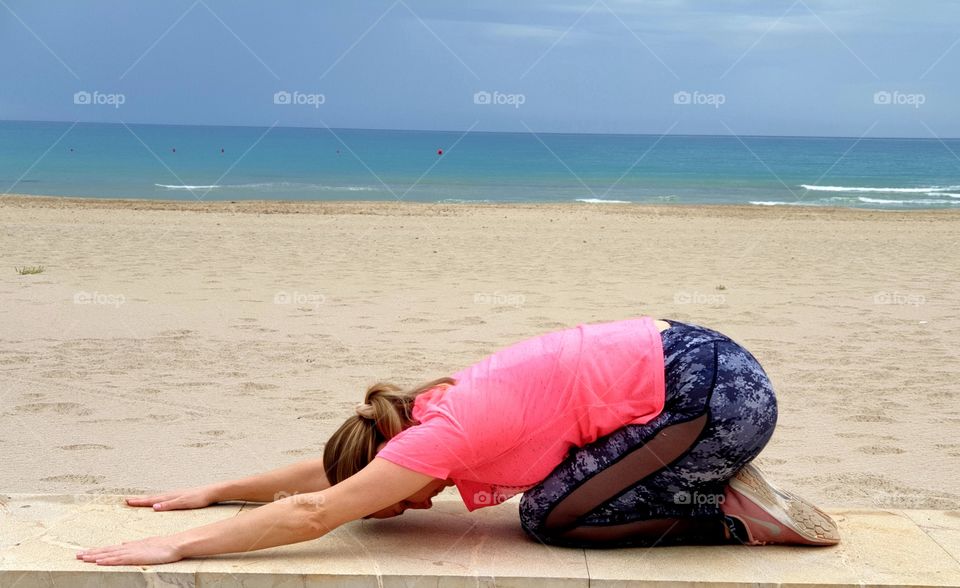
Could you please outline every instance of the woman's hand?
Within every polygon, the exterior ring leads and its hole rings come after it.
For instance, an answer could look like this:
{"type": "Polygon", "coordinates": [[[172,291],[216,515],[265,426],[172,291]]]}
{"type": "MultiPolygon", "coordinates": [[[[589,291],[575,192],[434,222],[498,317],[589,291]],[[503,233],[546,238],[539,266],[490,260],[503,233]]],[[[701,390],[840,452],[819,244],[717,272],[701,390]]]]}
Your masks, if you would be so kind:
{"type": "Polygon", "coordinates": [[[217,491],[212,485],[176,490],[158,495],[126,497],[126,502],[128,506],[143,507],[151,507],[156,511],[178,510],[204,508],[218,501],[217,491]]]}
{"type": "Polygon", "coordinates": [[[160,564],[174,562],[184,558],[178,548],[170,537],[152,537],[143,540],[127,542],[117,545],[84,550],[77,553],[76,558],[89,563],[95,563],[99,565],[141,565],[160,564]]]}

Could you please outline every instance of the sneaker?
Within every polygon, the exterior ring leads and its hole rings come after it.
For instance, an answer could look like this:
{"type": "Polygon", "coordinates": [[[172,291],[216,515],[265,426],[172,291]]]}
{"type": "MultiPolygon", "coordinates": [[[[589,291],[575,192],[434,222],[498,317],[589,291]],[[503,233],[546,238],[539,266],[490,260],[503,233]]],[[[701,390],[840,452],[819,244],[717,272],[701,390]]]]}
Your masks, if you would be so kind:
{"type": "Polygon", "coordinates": [[[722,509],[725,516],[735,520],[729,522],[731,534],[734,538],[747,545],[782,544],[809,545],[834,545],[840,542],[838,527],[831,517],[797,495],[780,489],[766,481],[759,469],[749,463],[731,479],[726,487],[722,509]]]}

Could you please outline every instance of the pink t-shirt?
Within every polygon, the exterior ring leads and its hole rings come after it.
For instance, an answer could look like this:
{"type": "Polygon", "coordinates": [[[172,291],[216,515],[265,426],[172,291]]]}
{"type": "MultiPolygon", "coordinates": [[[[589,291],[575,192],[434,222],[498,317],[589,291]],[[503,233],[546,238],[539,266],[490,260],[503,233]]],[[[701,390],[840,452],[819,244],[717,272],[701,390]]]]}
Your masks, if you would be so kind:
{"type": "Polygon", "coordinates": [[[475,364],[452,375],[457,385],[440,385],[418,396],[411,414],[421,424],[410,427],[390,440],[376,456],[437,479],[453,479],[469,511],[496,504],[541,482],[565,458],[572,447],[582,447],[628,424],[646,424],[662,411],[665,397],[663,352],[660,335],[651,316],[612,322],[585,324],[523,340],[491,354],[475,364]]]}

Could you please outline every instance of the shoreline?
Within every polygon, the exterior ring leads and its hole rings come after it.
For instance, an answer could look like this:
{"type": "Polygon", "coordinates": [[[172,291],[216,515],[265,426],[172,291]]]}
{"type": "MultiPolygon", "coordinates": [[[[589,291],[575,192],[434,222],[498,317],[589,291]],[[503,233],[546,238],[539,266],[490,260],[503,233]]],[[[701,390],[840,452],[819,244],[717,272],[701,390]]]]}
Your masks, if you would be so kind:
{"type": "Polygon", "coordinates": [[[421,211],[442,212],[480,210],[540,210],[564,212],[586,210],[593,212],[663,216],[701,214],[724,217],[776,217],[857,220],[894,220],[901,215],[912,219],[937,220],[941,217],[956,218],[960,213],[960,209],[920,209],[914,210],[868,209],[818,206],[814,207],[762,206],[738,204],[710,204],[547,202],[458,203],[378,200],[370,201],[342,200],[172,200],[39,195],[12,193],[0,195],[0,207],[61,209],[65,208],[107,210],[226,212],[246,214],[317,214],[414,215],[421,211]]]}

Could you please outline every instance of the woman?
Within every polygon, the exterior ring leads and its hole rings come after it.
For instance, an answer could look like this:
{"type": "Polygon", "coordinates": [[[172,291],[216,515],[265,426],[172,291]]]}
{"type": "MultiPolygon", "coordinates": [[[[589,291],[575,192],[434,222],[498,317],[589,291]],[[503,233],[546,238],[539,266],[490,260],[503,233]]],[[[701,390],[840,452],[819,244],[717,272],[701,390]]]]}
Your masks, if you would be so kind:
{"type": "Polygon", "coordinates": [[[153,496],[127,499],[127,504],[165,510],[196,508],[231,499],[271,503],[224,521],[172,535],[79,552],[77,558],[103,565],[166,563],[188,557],[255,550],[317,538],[352,519],[393,517],[411,508],[424,510],[444,487],[455,485],[469,511],[498,504],[520,492],[520,525],[531,538],[548,544],[582,547],[609,547],[674,544],[760,544],[835,545],[840,539],[832,518],[799,497],[770,485],[750,463],[771,438],[778,411],[771,383],[755,357],[731,339],[711,329],[681,322],[642,317],[614,322],[586,324],[524,340],[499,351],[448,378],[439,378],[405,394],[389,383],[369,387],[364,401],[328,441],[323,457],[245,479],[153,496]]]}

